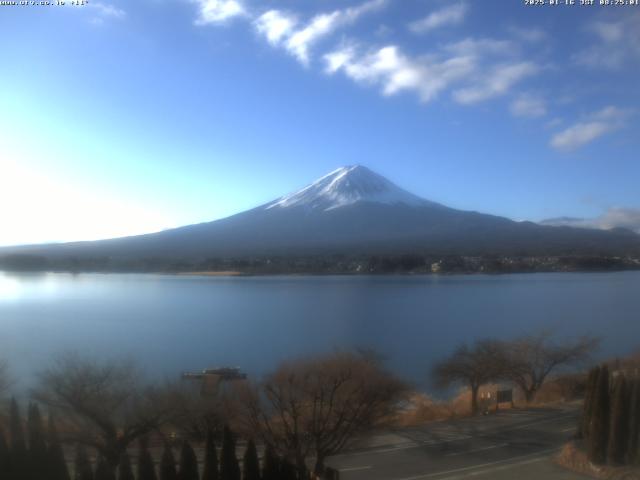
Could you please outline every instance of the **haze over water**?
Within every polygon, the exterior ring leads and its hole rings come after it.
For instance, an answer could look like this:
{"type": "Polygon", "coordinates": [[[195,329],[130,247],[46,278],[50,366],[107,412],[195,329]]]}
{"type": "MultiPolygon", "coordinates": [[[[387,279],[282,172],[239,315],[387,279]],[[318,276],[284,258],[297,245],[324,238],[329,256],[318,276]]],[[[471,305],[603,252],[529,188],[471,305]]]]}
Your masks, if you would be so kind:
{"type": "Polygon", "coordinates": [[[392,369],[423,388],[428,388],[427,372],[433,361],[449,353],[459,343],[482,337],[506,337],[548,329],[560,336],[588,334],[602,335],[604,340],[599,356],[621,356],[640,345],[639,296],[640,272],[500,275],[410,276],[208,277],[130,274],[0,274],[0,348],[20,386],[26,386],[33,373],[45,367],[53,354],[67,350],[109,357],[126,354],[138,360],[148,373],[171,377],[184,370],[198,370],[214,366],[239,366],[254,378],[272,370],[283,359],[340,348],[369,347],[383,353],[392,369]]]}

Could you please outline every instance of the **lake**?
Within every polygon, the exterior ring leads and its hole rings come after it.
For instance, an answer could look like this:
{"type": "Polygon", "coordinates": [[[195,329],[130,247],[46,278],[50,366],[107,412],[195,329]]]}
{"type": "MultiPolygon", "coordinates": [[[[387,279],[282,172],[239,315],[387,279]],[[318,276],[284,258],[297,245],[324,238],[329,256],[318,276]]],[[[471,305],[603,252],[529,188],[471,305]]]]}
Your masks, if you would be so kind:
{"type": "Polygon", "coordinates": [[[449,353],[459,343],[481,337],[509,337],[550,328],[559,336],[593,333],[604,337],[600,356],[625,354],[640,346],[640,272],[429,276],[325,276],[213,277],[134,274],[0,274],[0,355],[9,361],[12,374],[23,386],[59,352],[71,350],[98,356],[131,355],[151,374],[172,377],[186,370],[199,370],[214,366],[238,366],[255,378],[269,372],[283,359],[336,349],[358,347],[373,348],[384,354],[391,368],[424,389],[428,387],[428,370],[435,360],[449,353]]]}

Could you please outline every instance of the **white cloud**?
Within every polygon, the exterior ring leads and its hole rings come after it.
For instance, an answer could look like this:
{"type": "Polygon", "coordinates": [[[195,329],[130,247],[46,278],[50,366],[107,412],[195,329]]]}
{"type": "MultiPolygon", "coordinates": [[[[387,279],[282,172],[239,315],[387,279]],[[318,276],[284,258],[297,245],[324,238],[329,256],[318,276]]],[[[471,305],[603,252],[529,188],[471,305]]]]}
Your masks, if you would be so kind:
{"type": "Polygon", "coordinates": [[[290,35],[294,28],[297,22],[297,20],[295,16],[276,10],[270,10],[263,14],[255,20],[254,25],[258,32],[266,37],[268,42],[272,45],[278,45],[282,40],[290,35]]]}
{"type": "Polygon", "coordinates": [[[288,39],[286,45],[287,50],[291,53],[303,64],[308,64],[309,60],[309,50],[313,43],[317,42],[321,38],[333,32],[345,19],[341,11],[335,11],[328,14],[321,14],[314,17],[306,27],[293,33],[288,39]]]}
{"type": "Polygon", "coordinates": [[[520,94],[510,105],[510,110],[513,115],[519,117],[539,117],[544,116],[547,112],[545,102],[539,97],[529,94],[520,94]]]}
{"type": "Polygon", "coordinates": [[[282,46],[299,61],[304,65],[308,65],[310,61],[310,48],[323,38],[328,36],[341,27],[354,23],[363,15],[378,10],[386,5],[387,0],[371,0],[358,6],[316,15],[303,27],[299,29],[294,29],[297,23],[295,16],[278,10],[270,10],[256,19],[254,25],[257,31],[264,36],[273,46],[278,45],[282,46]]]}
{"type": "Polygon", "coordinates": [[[432,57],[412,58],[402,53],[397,46],[387,46],[376,51],[359,57],[355,53],[355,48],[349,47],[324,55],[328,73],[333,74],[340,70],[356,82],[377,85],[381,86],[384,95],[393,95],[402,91],[415,91],[423,102],[430,101],[451,84],[465,77],[475,68],[473,59],[469,57],[453,57],[442,61],[432,57]]]}
{"type": "Polygon", "coordinates": [[[626,208],[619,208],[615,207],[609,209],[607,212],[598,218],[596,223],[602,228],[625,228],[633,230],[640,233],[640,209],[626,208]]]}
{"type": "Polygon", "coordinates": [[[615,23],[599,22],[594,22],[591,26],[591,30],[597,34],[601,39],[606,42],[616,42],[622,40],[624,36],[625,32],[625,24],[622,22],[615,23]]]}
{"type": "Polygon", "coordinates": [[[199,5],[199,15],[196,21],[196,25],[220,24],[234,17],[245,15],[246,13],[244,6],[237,0],[192,0],[199,5]]]}
{"type": "Polygon", "coordinates": [[[484,38],[467,38],[460,41],[440,46],[427,55],[413,56],[403,53],[398,45],[389,45],[379,49],[368,50],[351,45],[343,46],[323,56],[327,74],[334,74],[340,71],[357,83],[380,86],[383,95],[391,95],[404,91],[409,91],[417,94],[422,102],[431,101],[444,91],[455,88],[454,99],[460,103],[470,104],[507,93],[513,85],[527,77],[538,72],[538,66],[531,62],[523,62],[513,58],[514,54],[511,42],[484,38]]]}
{"type": "Polygon", "coordinates": [[[608,106],[601,110],[593,113],[589,115],[579,122],[554,135],[551,139],[550,145],[559,150],[563,150],[567,151],[574,150],[585,145],[606,134],[621,128],[625,126],[625,119],[629,117],[629,112],[613,106],[608,106]]]}
{"type": "Polygon", "coordinates": [[[462,23],[468,11],[468,6],[465,2],[448,6],[433,12],[421,19],[413,22],[409,25],[409,29],[416,34],[424,34],[441,27],[455,25],[462,23]]]}
{"type": "Polygon", "coordinates": [[[517,83],[525,78],[538,72],[538,67],[531,62],[518,62],[516,63],[502,64],[493,67],[487,72],[483,76],[477,83],[460,89],[454,92],[453,96],[456,101],[462,104],[471,104],[480,102],[506,93],[517,83]]]}
{"type": "MultiPolygon", "coordinates": [[[[79,9],[69,6],[72,10],[79,11],[83,11],[87,13],[89,23],[99,26],[110,20],[118,20],[126,17],[126,11],[108,3],[100,2],[91,2],[86,4],[87,8],[79,9]]],[[[70,2],[66,3],[70,6],[70,2]]]]}
{"type": "Polygon", "coordinates": [[[588,24],[586,30],[589,35],[597,37],[594,43],[573,56],[573,61],[579,65],[591,68],[600,68],[612,70],[622,68],[630,63],[640,61],[640,12],[634,12],[614,21],[598,21],[588,24]]]}
{"type": "Polygon", "coordinates": [[[592,218],[581,218],[563,217],[544,220],[540,224],[558,226],[567,226],[583,228],[611,229],[614,228],[625,228],[640,233],[640,209],[632,208],[612,207],[598,217],[592,218]]]}
{"type": "Polygon", "coordinates": [[[387,5],[387,0],[370,0],[356,7],[347,8],[347,9],[343,11],[345,16],[348,21],[355,21],[361,16],[365,14],[374,12],[379,10],[383,8],[387,5]]]}
{"type": "MultiPolygon", "coordinates": [[[[469,37],[447,44],[434,46],[425,55],[411,55],[404,53],[399,45],[376,46],[370,45],[357,46],[355,41],[343,40],[341,46],[323,55],[327,74],[343,73],[357,83],[379,86],[383,95],[392,95],[402,92],[416,93],[422,102],[430,101],[446,90],[457,88],[453,97],[460,103],[474,103],[507,93],[513,85],[538,71],[537,64],[520,60],[521,53],[516,42],[510,39],[474,38],[469,37]]],[[[253,18],[252,24],[259,37],[263,38],[273,47],[282,48],[306,67],[310,64],[317,44],[337,31],[358,21],[363,15],[378,11],[388,5],[389,0],[369,0],[357,6],[317,14],[304,23],[296,12],[274,9],[268,10],[253,18]]],[[[193,0],[201,5],[201,23],[218,23],[232,16],[246,14],[239,0],[193,0]],[[234,4],[238,7],[225,7],[234,4]]],[[[468,10],[467,2],[457,4],[436,11],[413,25],[413,30],[422,32],[445,25],[462,22],[468,10]]],[[[514,108],[520,112],[525,108],[521,105],[514,108]]]]}
{"type": "Polygon", "coordinates": [[[551,144],[554,148],[564,150],[572,150],[589,143],[611,130],[611,126],[605,123],[597,121],[576,124],[557,134],[552,137],[551,144]]]}
{"type": "Polygon", "coordinates": [[[326,67],[325,71],[330,74],[334,74],[342,68],[350,66],[355,55],[353,47],[345,47],[347,48],[340,49],[324,55],[324,59],[326,63],[326,67]]]}
{"type": "Polygon", "coordinates": [[[93,2],[88,4],[89,7],[94,9],[98,15],[102,17],[121,18],[126,15],[125,11],[112,5],[99,2],[93,2]]]}

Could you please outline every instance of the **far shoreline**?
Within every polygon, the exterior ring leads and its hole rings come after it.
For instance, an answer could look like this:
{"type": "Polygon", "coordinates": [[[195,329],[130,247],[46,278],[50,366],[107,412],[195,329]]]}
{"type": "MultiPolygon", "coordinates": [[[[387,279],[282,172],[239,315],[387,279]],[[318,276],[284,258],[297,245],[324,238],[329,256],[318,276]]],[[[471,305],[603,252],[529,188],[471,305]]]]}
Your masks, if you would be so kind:
{"type": "Polygon", "coordinates": [[[462,271],[444,271],[438,272],[422,271],[404,272],[400,271],[394,272],[284,272],[269,272],[263,271],[259,272],[225,271],[151,271],[129,270],[66,270],[62,269],[44,270],[18,270],[0,269],[0,274],[65,274],[78,275],[82,274],[119,275],[153,275],[187,277],[217,277],[221,278],[228,277],[390,277],[394,276],[413,277],[439,277],[462,276],[499,276],[533,274],[554,274],[571,273],[578,274],[583,273],[587,274],[610,273],[639,272],[640,268],[612,268],[610,269],[555,269],[496,271],[480,271],[476,270],[462,271]]]}
{"type": "MultiPolygon", "coordinates": [[[[246,276],[251,275],[244,272],[236,271],[184,271],[180,272],[161,272],[168,275],[191,276],[212,276],[217,277],[246,276]]],[[[143,273],[141,272],[128,272],[131,273],[143,273]]]]}

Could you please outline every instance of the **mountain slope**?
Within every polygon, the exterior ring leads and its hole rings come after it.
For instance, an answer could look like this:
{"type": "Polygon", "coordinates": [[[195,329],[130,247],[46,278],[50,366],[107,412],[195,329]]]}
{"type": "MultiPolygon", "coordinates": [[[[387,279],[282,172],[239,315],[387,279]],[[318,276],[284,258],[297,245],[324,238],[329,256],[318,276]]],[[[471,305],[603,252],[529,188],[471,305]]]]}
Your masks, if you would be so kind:
{"type": "Polygon", "coordinates": [[[202,259],[216,257],[248,257],[278,255],[352,254],[389,254],[412,253],[480,255],[487,254],[514,255],[614,255],[640,252],[640,236],[625,230],[610,231],[544,226],[528,222],[515,222],[502,217],[457,210],[420,198],[402,189],[383,177],[362,166],[351,166],[338,169],[300,190],[253,209],[221,220],[178,228],[152,234],[101,241],[3,249],[0,253],[27,253],[55,257],[73,256],[78,258],[99,257],[114,259],[135,259],[155,257],[179,259],[202,259]]]}

